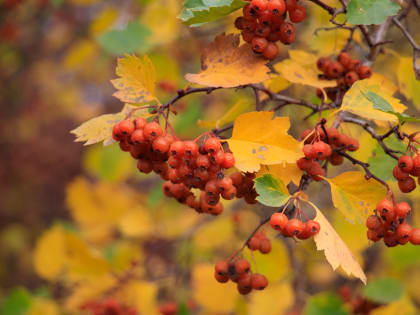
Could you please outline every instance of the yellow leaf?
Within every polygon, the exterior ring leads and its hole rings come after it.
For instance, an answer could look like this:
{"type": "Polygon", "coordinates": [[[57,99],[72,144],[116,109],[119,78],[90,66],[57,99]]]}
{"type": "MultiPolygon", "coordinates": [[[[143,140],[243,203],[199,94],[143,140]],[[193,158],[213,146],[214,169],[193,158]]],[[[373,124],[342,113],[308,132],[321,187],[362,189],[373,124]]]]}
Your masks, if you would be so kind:
{"type": "Polygon", "coordinates": [[[268,287],[262,292],[256,292],[250,295],[250,301],[248,307],[249,315],[274,315],[285,314],[288,309],[292,306],[293,300],[293,291],[289,283],[290,282],[281,282],[279,283],[270,283],[268,287]],[[281,303],[274,303],[280,299],[281,299],[281,303]]]}
{"type": "Polygon", "coordinates": [[[137,311],[142,314],[153,315],[159,315],[157,301],[158,288],[156,283],[154,283],[143,281],[135,281],[133,280],[120,290],[117,292],[118,299],[122,301],[123,303],[136,308],[137,311]]]}
{"type": "Polygon", "coordinates": [[[146,7],[144,13],[141,18],[141,22],[147,26],[152,32],[152,34],[149,38],[150,43],[157,45],[166,44],[172,41],[178,37],[180,22],[177,16],[179,13],[179,6],[180,2],[177,0],[154,0],[146,7]]]}
{"type": "MultiPolygon", "coordinates": [[[[83,145],[89,145],[104,141],[104,145],[106,145],[113,142],[112,137],[112,129],[115,124],[119,121],[127,117],[127,114],[136,107],[126,104],[121,112],[113,114],[107,114],[96,117],[89,120],[85,122],[70,132],[76,135],[76,142],[87,142],[83,145]]],[[[141,109],[136,111],[136,116],[141,116],[145,117],[149,116],[146,110],[141,109]]]]}
{"type": "Polygon", "coordinates": [[[307,201],[316,211],[316,215],[314,219],[320,224],[320,231],[314,238],[318,250],[323,250],[327,260],[334,270],[341,266],[341,268],[345,271],[347,275],[352,275],[360,279],[365,285],[367,281],[366,276],[361,267],[349,249],[319,209],[311,202],[307,201]]]}
{"type": "Polygon", "coordinates": [[[95,300],[105,292],[106,292],[117,285],[117,278],[110,274],[106,274],[96,278],[89,278],[83,279],[77,283],[77,287],[76,285],[71,292],[72,292],[67,298],[64,305],[66,310],[72,314],[80,314],[80,307],[87,302],[95,300]]]}
{"type": "Polygon", "coordinates": [[[236,158],[236,167],[242,171],[247,172],[255,172],[259,170],[261,165],[270,165],[286,163],[295,163],[297,159],[301,157],[301,144],[287,133],[290,127],[290,122],[288,117],[273,117],[273,112],[252,112],[241,115],[235,120],[232,137],[228,140],[229,146],[236,158]]]}
{"type": "Polygon", "coordinates": [[[418,309],[413,303],[411,299],[407,296],[404,296],[399,300],[383,306],[381,306],[375,309],[370,312],[371,315],[393,315],[397,314],[402,315],[413,315],[418,314],[418,309]]]}
{"type": "Polygon", "coordinates": [[[275,64],[275,69],[282,76],[289,81],[293,83],[301,84],[323,89],[329,87],[334,87],[338,84],[333,80],[323,80],[319,79],[317,71],[314,66],[310,67],[305,67],[295,60],[291,59],[288,59],[276,65],[275,64]]]}
{"type": "Polygon", "coordinates": [[[317,56],[313,54],[303,50],[289,50],[288,52],[291,59],[304,66],[307,65],[313,66],[316,65],[318,58],[317,56]]]}
{"type": "Polygon", "coordinates": [[[119,222],[119,228],[121,232],[125,235],[129,237],[140,237],[148,235],[152,232],[153,226],[150,216],[146,210],[141,208],[137,208],[130,211],[124,215],[122,217],[119,222]]]}
{"type": "Polygon", "coordinates": [[[121,77],[110,81],[118,91],[113,94],[117,98],[124,102],[137,104],[149,102],[153,101],[157,101],[155,94],[156,75],[154,66],[149,57],[146,55],[142,58],[132,55],[126,55],[125,58],[119,58],[116,70],[116,74],[121,77]]]}
{"type": "Polygon", "coordinates": [[[299,185],[300,180],[304,172],[298,168],[296,163],[284,163],[286,164],[273,165],[262,167],[257,177],[263,176],[265,174],[271,174],[275,178],[280,179],[286,186],[292,181],[295,185],[299,185]]]}
{"type": "MultiPolygon", "coordinates": [[[[264,82],[264,86],[268,88],[270,90],[275,93],[277,93],[287,88],[291,85],[290,82],[283,77],[278,75],[274,75],[273,74],[272,79],[269,80],[264,82]]],[[[262,97],[268,98],[269,97],[265,94],[264,93],[265,96],[262,97]]]]}
{"type": "Polygon", "coordinates": [[[265,60],[256,56],[253,52],[250,45],[246,44],[239,46],[239,35],[230,34],[228,35],[222,34],[217,36],[213,42],[204,50],[201,60],[201,72],[197,74],[188,74],[185,76],[188,81],[206,86],[230,88],[248,84],[258,83],[270,79],[270,76],[268,75],[269,69],[265,64],[265,60]]]}
{"type": "Polygon", "coordinates": [[[331,189],[332,198],[334,206],[342,212],[348,220],[362,222],[364,218],[366,218],[371,210],[375,208],[377,203],[385,197],[386,193],[386,188],[374,179],[366,180],[364,172],[354,171],[352,172],[346,172],[331,179],[327,179],[330,185],[331,189]]]}
{"type": "Polygon", "coordinates": [[[97,47],[92,40],[85,39],[81,39],[72,45],[67,54],[64,60],[64,67],[67,69],[73,69],[78,68],[87,64],[94,60],[97,54],[97,47]]]}
{"type": "Polygon", "coordinates": [[[199,120],[197,123],[198,126],[202,128],[219,128],[231,122],[239,115],[247,110],[252,105],[251,101],[244,99],[240,99],[219,119],[215,121],[205,121],[199,120]]]}
{"type": "Polygon", "coordinates": [[[192,274],[193,299],[206,310],[213,313],[228,313],[232,311],[235,304],[235,300],[238,296],[236,285],[232,283],[219,284],[214,278],[214,265],[210,264],[197,264],[193,267],[192,274]]]}
{"type": "Polygon", "coordinates": [[[55,301],[46,299],[47,298],[37,298],[32,301],[32,302],[29,310],[24,314],[29,315],[59,315],[60,313],[59,308],[55,301]]]}
{"type": "Polygon", "coordinates": [[[416,80],[415,75],[413,69],[413,61],[412,57],[399,57],[399,63],[397,71],[398,83],[399,88],[404,95],[413,102],[417,109],[420,109],[420,81],[416,80]]]}
{"type": "Polygon", "coordinates": [[[89,31],[92,35],[96,36],[102,33],[111,27],[112,25],[116,20],[118,16],[118,11],[112,7],[108,7],[103,9],[89,26],[89,31]]]}
{"type": "Polygon", "coordinates": [[[361,117],[379,122],[387,122],[398,123],[398,119],[396,116],[374,108],[374,105],[366,96],[368,92],[373,92],[380,96],[388,102],[394,110],[396,112],[402,113],[406,108],[406,106],[402,105],[399,100],[393,97],[389,94],[386,86],[382,86],[377,83],[379,83],[376,78],[372,79],[368,79],[357,81],[344,96],[342,107],[339,111],[348,111],[361,117]]]}
{"type": "Polygon", "coordinates": [[[56,279],[61,273],[66,261],[65,236],[65,232],[61,226],[57,225],[46,231],[45,231],[37,241],[33,255],[34,267],[38,275],[50,281],[56,279]]]}

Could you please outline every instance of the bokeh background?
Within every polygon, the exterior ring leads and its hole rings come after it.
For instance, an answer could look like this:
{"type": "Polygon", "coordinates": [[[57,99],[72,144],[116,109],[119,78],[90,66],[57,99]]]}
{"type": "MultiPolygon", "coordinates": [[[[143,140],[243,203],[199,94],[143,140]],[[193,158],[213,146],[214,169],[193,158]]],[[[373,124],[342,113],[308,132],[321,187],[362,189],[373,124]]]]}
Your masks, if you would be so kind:
{"type": "MultiPolygon", "coordinates": [[[[388,249],[381,244],[368,244],[364,225],[351,225],[332,206],[326,185],[318,184],[309,190],[314,202],[324,211],[364,267],[371,284],[367,290],[359,281],[346,278],[339,270],[334,273],[321,252],[317,252],[312,241],[302,242],[285,241],[267,229],[273,241],[273,252],[268,255],[255,254],[253,267],[268,277],[270,284],[266,290],[242,298],[232,284],[220,285],[213,278],[213,265],[217,260],[228,257],[239,247],[268,210],[260,206],[248,206],[241,202],[229,202],[223,215],[217,218],[201,216],[163,196],[160,177],[139,175],[131,157],[119,150],[118,145],[85,147],[80,143],[75,143],[70,131],[86,120],[101,114],[121,111],[123,104],[111,95],[115,92],[109,81],[114,78],[117,57],[125,53],[148,54],[155,65],[158,79],[157,93],[162,102],[173,97],[178,89],[186,86],[185,73],[198,72],[201,49],[221,32],[237,32],[232,25],[237,13],[198,28],[184,27],[177,18],[182,4],[182,0],[0,0],[0,315],[34,314],[92,314],[81,309],[88,302],[112,297],[137,310],[138,314],[159,314],[159,305],[170,302],[176,304],[180,314],[239,314],[243,315],[312,314],[353,314],[352,305],[366,299],[383,305],[375,309],[371,314],[420,314],[420,248],[409,245],[388,249]],[[350,292],[351,302],[343,300],[343,292],[350,292]]],[[[183,139],[192,139],[202,133],[231,106],[240,100],[251,105],[242,107],[243,111],[252,110],[253,95],[245,91],[226,90],[206,95],[190,95],[179,103],[179,115],[172,120],[177,134],[183,139]]],[[[415,81],[411,66],[411,48],[397,31],[392,29],[389,36],[393,41],[373,65],[373,69],[391,79],[400,89],[400,97],[416,116],[420,107],[420,83],[415,81]]],[[[346,30],[319,31],[315,36],[314,29],[328,25],[328,15],[310,3],[306,3],[309,19],[297,28],[297,42],[291,48],[309,50],[320,55],[335,55],[344,45],[349,34],[346,30]]],[[[347,130],[363,144],[358,157],[367,161],[375,155],[376,144],[356,127],[347,130]]],[[[283,110],[281,114],[291,116],[294,136],[315,122],[297,123],[309,112],[291,107],[283,110]]],[[[283,81],[272,88],[297,97],[315,101],[315,90],[290,87],[283,81]]],[[[418,189],[409,196],[397,196],[410,202],[414,208],[413,223],[420,227],[419,193],[418,189]]],[[[414,12],[407,20],[415,39],[420,40],[419,16],[414,12]]],[[[363,45],[356,44],[351,52],[356,56],[363,57],[363,45]]],[[[393,167],[392,162],[381,156],[384,168],[393,167]]],[[[281,47],[280,59],[287,57],[287,48],[281,47]]],[[[360,36],[356,33],[356,43],[362,43],[360,36]]],[[[245,249],[244,256],[250,258],[250,253],[245,249]]]]}

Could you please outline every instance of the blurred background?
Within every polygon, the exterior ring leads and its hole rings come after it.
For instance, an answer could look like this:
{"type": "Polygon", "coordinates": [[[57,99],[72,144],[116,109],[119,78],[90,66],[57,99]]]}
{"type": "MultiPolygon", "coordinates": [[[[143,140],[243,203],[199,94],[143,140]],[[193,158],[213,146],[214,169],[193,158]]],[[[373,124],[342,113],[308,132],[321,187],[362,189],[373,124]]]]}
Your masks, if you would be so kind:
{"type": "MultiPolygon", "coordinates": [[[[309,190],[314,202],[329,216],[337,230],[359,260],[367,273],[370,285],[366,288],[359,281],[346,278],[339,270],[334,272],[321,253],[316,251],[312,241],[296,243],[277,238],[267,229],[274,250],[268,255],[254,254],[254,267],[271,281],[267,290],[242,298],[232,284],[220,285],[213,279],[213,265],[217,260],[229,257],[240,246],[268,210],[258,206],[251,207],[242,202],[226,202],[224,214],[217,218],[202,216],[164,197],[161,190],[162,180],[156,175],[145,176],[138,173],[133,159],[116,145],[83,147],[82,143],[75,143],[70,131],[86,120],[104,113],[119,112],[124,105],[112,96],[114,89],[109,81],[115,77],[116,59],[125,53],[148,54],[155,65],[158,79],[157,93],[162,102],[169,100],[178,89],[186,86],[185,74],[199,71],[201,49],[221,32],[235,32],[233,25],[237,13],[198,28],[185,27],[177,18],[182,6],[182,0],[0,0],[0,315],[36,314],[93,314],[86,304],[112,298],[141,314],[158,314],[162,305],[176,306],[178,314],[274,314],[353,314],[359,305],[375,308],[370,314],[420,314],[420,249],[410,245],[387,249],[381,244],[368,244],[364,225],[350,225],[333,207],[325,184],[318,184],[309,190]]],[[[179,114],[172,121],[179,138],[192,139],[204,132],[234,104],[241,100],[249,101],[250,107],[242,106],[243,111],[252,110],[253,95],[245,91],[225,90],[206,95],[190,95],[179,103],[179,114]]],[[[411,48],[396,30],[392,29],[389,37],[394,41],[373,65],[373,69],[389,77],[400,88],[402,100],[415,115],[420,107],[420,83],[415,81],[411,66],[411,48]]],[[[315,37],[314,29],[328,25],[329,16],[309,2],[305,4],[310,18],[297,28],[298,40],[291,48],[309,50],[320,55],[335,55],[346,44],[347,30],[320,31],[315,37]]],[[[295,136],[315,122],[295,123],[309,113],[289,106],[280,114],[292,116],[292,132],[295,136]]],[[[287,86],[284,82],[272,88],[290,95],[315,101],[315,90],[287,86]]],[[[414,208],[413,224],[420,227],[420,215],[416,208],[420,196],[418,189],[409,196],[397,197],[410,202],[414,208]]],[[[349,127],[349,132],[358,137],[362,145],[375,149],[375,144],[356,127],[349,127]]],[[[414,14],[408,18],[411,33],[420,41],[419,17],[414,14]]],[[[375,151],[361,150],[358,157],[365,160],[375,157],[375,151]]],[[[363,57],[363,46],[354,45],[353,56],[363,57]]],[[[280,59],[287,57],[287,49],[282,45],[280,59]]],[[[356,42],[361,43],[360,35],[356,33],[356,42]]],[[[252,259],[246,249],[243,256],[252,259]]]]}

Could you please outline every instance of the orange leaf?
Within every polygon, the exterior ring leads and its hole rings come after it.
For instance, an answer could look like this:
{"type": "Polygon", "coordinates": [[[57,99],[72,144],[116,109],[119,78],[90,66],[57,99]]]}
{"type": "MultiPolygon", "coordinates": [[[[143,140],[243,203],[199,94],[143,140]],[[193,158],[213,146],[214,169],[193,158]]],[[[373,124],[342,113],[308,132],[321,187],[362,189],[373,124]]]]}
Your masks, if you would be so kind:
{"type": "Polygon", "coordinates": [[[204,50],[201,60],[201,72],[197,74],[188,74],[185,76],[188,81],[207,86],[228,88],[257,83],[270,79],[268,74],[269,69],[265,64],[265,60],[255,55],[252,50],[250,45],[246,44],[239,46],[240,40],[239,35],[229,34],[222,34],[217,36],[213,42],[204,50]]]}

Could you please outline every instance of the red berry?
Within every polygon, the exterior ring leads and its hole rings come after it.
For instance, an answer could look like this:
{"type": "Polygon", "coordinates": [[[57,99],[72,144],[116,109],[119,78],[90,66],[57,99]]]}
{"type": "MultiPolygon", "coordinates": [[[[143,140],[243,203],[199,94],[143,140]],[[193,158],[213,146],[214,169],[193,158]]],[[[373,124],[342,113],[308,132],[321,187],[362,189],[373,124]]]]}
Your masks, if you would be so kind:
{"type": "Polygon", "coordinates": [[[231,189],[233,187],[233,183],[232,179],[228,176],[225,176],[217,182],[218,187],[220,192],[231,189]]]}
{"type": "Polygon", "coordinates": [[[285,13],[286,9],[286,6],[284,0],[272,0],[268,2],[268,4],[267,9],[271,12],[273,16],[281,16],[285,13]]]}
{"type": "Polygon", "coordinates": [[[264,275],[259,274],[255,273],[257,274],[252,274],[251,279],[251,284],[253,289],[258,290],[262,290],[266,288],[268,284],[268,281],[264,275]]]}
{"type": "MultiPolygon", "coordinates": [[[[268,42],[267,46],[263,52],[263,55],[266,59],[271,60],[275,59],[277,57],[279,50],[277,44],[276,44],[272,42],[268,42]]],[[[268,38],[269,40],[271,39],[269,38],[268,38]]],[[[278,40],[277,37],[276,40],[278,40]]]]}
{"type": "Polygon", "coordinates": [[[169,143],[166,138],[165,136],[160,136],[153,141],[152,146],[153,150],[156,152],[163,154],[168,152],[169,148],[169,143]]]}
{"type": "Polygon", "coordinates": [[[143,130],[144,132],[144,136],[146,140],[152,141],[162,135],[162,130],[160,126],[157,122],[150,122],[145,125],[143,130]]]}
{"type": "Polygon", "coordinates": [[[268,3],[268,1],[266,0],[252,0],[251,3],[251,8],[255,10],[258,14],[258,12],[262,12],[267,9],[268,3]]]}
{"type": "Polygon", "coordinates": [[[398,181],[398,185],[402,193],[408,193],[412,191],[416,188],[416,184],[414,179],[410,177],[398,181]]]}
{"type": "Polygon", "coordinates": [[[184,156],[185,152],[185,146],[184,142],[180,141],[176,141],[172,143],[170,147],[170,154],[175,157],[177,158],[181,158],[184,156]]]}
{"type": "Polygon", "coordinates": [[[207,170],[210,166],[210,160],[208,156],[207,155],[203,155],[199,154],[196,160],[196,166],[203,170],[207,170]]]}
{"type": "Polygon", "coordinates": [[[376,215],[372,215],[367,218],[366,223],[367,228],[371,230],[375,230],[379,229],[382,225],[381,219],[377,216],[376,215]]]}
{"type": "Polygon", "coordinates": [[[313,149],[313,145],[311,144],[306,144],[304,145],[302,150],[306,158],[311,159],[315,157],[315,153],[313,149]]]}
{"type": "Polygon", "coordinates": [[[420,155],[416,155],[414,159],[413,160],[413,169],[417,170],[415,171],[420,171],[420,155]]]}
{"type": "Polygon", "coordinates": [[[222,261],[218,261],[215,265],[215,272],[220,275],[228,275],[228,271],[229,265],[226,261],[220,260],[222,261]]]}
{"type": "Polygon", "coordinates": [[[343,67],[347,67],[349,64],[351,60],[351,59],[350,55],[346,52],[342,52],[338,55],[337,59],[339,63],[340,62],[343,67]]]}
{"type": "Polygon", "coordinates": [[[389,231],[385,234],[384,238],[384,242],[386,246],[390,247],[394,247],[398,245],[398,238],[396,234],[397,233],[393,233],[389,231]]]}
{"type": "Polygon", "coordinates": [[[355,82],[359,80],[359,78],[358,74],[354,71],[349,71],[351,72],[347,72],[345,76],[345,82],[348,86],[352,86],[355,82]]]}
{"type": "Polygon", "coordinates": [[[134,124],[136,129],[143,129],[144,127],[147,123],[146,119],[142,117],[139,117],[134,119],[134,124]]]}
{"type": "Polygon", "coordinates": [[[399,240],[400,239],[409,239],[409,236],[412,229],[410,225],[406,223],[401,223],[396,230],[396,234],[399,240]]]}
{"type": "Polygon", "coordinates": [[[329,162],[333,165],[338,166],[336,165],[341,165],[344,161],[344,157],[339,154],[335,152],[333,152],[328,158],[329,162]]]}
{"type": "Polygon", "coordinates": [[[261,37],[267,38],[270,33],[271,29],[270,27],[262,24],[256,27],[255,32],[254,32],[256,36],[261,37]]]}
{"type": "Polygon", "coordinates": [[[250,270],[250,264],[247,260],[243,259],[240,259],[236,261],[234,265],[235,271],[237,274],[241,274],[248,273],[250,270]]]}
{"type": "Polygon", "coordinates": [[[407,173],[409,173],[412,171],[414,164],[413,158],[411,156],[407,155],[404,155],[400,157],[398,161],[398,167],[403,171],[407,173]]]}
{"type": "Polygon", "coordinates": [[[153,164],[149,161],[140,159],[139,161],[138,159],[137,167],[140,172],[142,172],[146,174],[150,173],[153,169],[153,164]]]}
{"type": "Polygon", "coordinates": [[[292,23],[299,23],[305,20],[306,16],[306,8],[300,5],[296,5],[295,8],[290,11],[289,12],[289,17],[292,23]]]}
{"type": "Polygon", "coordinates": [[[240,287],[245,290],[252,290],[251,279],[251,274],[247,273],[242,275],[241,275],[238,280],[237,285],[238,283],[238,288],[240,287]]]}
{"type": "Polygon", "coordinates": [[[361,65],[361,64],[360,60],[354,59],[350,61],[346,68],[349,71],[357,71],[358,69],[361,65]]]}
{"type": "Polygon", "coordinates": [[[261,244],[261,240],[257,238],[255,236],[253,237],[249,240],[247,244],[249,249],[253,251],[259,249],[261,244]]]}
{"type": "Polygon", "coordinates": [[[396,204],[395,209],[396,216],[397,216],[400,218],[404,218],[411,212],[411,208],[409,204],[406,202],[401,202],[396,204]]]}
{"type": "Polygon", "coordinates": [[[220,150],[221,146],[219,139],[215,137],[211,137],[206,140],[204,144],[204,148],[208,153],[213,154],[220,150]]]}
{"type": "Polygon", "coordinates": [[[265,11],[258,13],[258,19],[260,24],[266,26],[271,26],[272,22],[272,15],[270,11],[266,10],[265,11]]]}
{"type": "Polygon", "coordinates": [[[299,234],[303,231],[304,227],[304,225],[301,220],[296,219],[292,219],[287,222],[285,229],[286,230],[288,235],[293,236],[295,236],[299,234]]]}
{"type": "Polygon", "coordinates": [[[186,141],[184,142],[185,150],[185,155],[188,157],[196,157],[198,154],[198,150],[199,148],[197,144],[193,141],[186,141]]]}
{"type": "Polygon", "coordinates": [[[224,159],[221,165],[223,168],[228,169],[234,166],[235,162],[235,159],[233,154],[229,152],[225,153],[224,154],[224,159]]]}
{"type": "Polygon", "coordinates": [[[229,276],[227,275],[221,275],[216,272],[215,272],[214,276],[216,280],[220,283],[225,283],[229,281],[229,276]]]}
{"type": "Polygon", "coordinates": [[[279,231],[283,230],[288,222],[288,220],[287,216],[283,213],[275,213],[271,216],[270,220],[270,224],[272,228],[279,231]]]}
{"type": "Polygon", "coordinates": [[[120,141],[122,139],[122,135],[119,127],[119,124],[115,124],[113,127],[112,134],[113,139],[116,141],[120,141]]]}
{"type": "Polygon", "coordinates": [[[289,11],[289,12],[295,8],[297,4],[297,0],[285,0],[285,3],[287,11],[289,11]]]}
{"type": "Polygon", "coordinates": [[[308,171],[312,168],[312,159],[310,159],[303,157],[305,158],[299,158],[301,159],[297,160],[297,165],[301,170],[308,171]]]}
{"type": "Polygon", "coordinates": [[[377,204],[376,209],[380,214],[385,212],[389,212],[394,210],[394,206],[392,202],[388,199],[383,199],[377,204]]]}
{"type": "Polygon", "coordinates": [[[374,230],[368,230],[367,233],[367,238],[372,241],[375,242],[379,241],[381,238],[380,236],[379,238],[378,231],[374,230]]]}
{"type": "Polygon", "coordinates": [[[240,30],[243,30],[244,28],[244,24],[243,24],[245,20],[245,18],[241,16],[242,17],[238,17],[235,21],[234,23],[236,28],[240,30]]]}
{"type": "Polygon", "coordinates": [[[338,62],[332,62],[328,67],[327,74],[332,78],[338,78],[342,76],[344,72],[344,67],[338,62]]]}
{"type": "Polygon", "coordinates": [[[266,39],[262,37],[254,37],[252,41],[252,48],[255,52],[260,53],[261,53],[265,50],[268,45],[268,43],[266,39]]]}
{"type": "Polygon", "coordinates": [[[250,43],[251,43],[253,39],[255,36],[254,32],[253,31],[249,31],[245,30],[241,33],[242,35],[242,37],[245,42],[250,43]]]}
{"type": "Polygon", "coordinates": [[[314,157],[321,160],[325,160],[327,157],[331,155],[332,151],[331,147],[329,145],[322,141],[317,141],[319,142],[314,143],[312,147],[312,153],[314,157]]]}
{"type": "Polygon", "coordinates": [[[127,120],[122,120],[119,124],[119,129],[121,133],[125,136],[130,136],[134,130],[135,128],[133,121],[126,119],[127,120]]]}
{"type": "Polygon", "coordinates": [[[409,237],[410,243],[412,243],[414,245],[420,245],[420,229],[416,228],[415,228],[411,230],[409,237]]]}
{"type": "Polygon", "coordinates": [[[305,231],[311,235],[312,236],[318,234],[320,230],[320,224],[316,221],[312,220],[308,220],[310,221],[307,221],[305,227],[305,231]]]}
{"type": "Polygon", "coordinates": [[[269,239],[265,238],[265,239],[260,240],[260,244],[259,251],[263,254],[267,254],[271,252],[271,243],[269,239]]]}
{"type": "Polygon", "coordinates": [[[393,170],[393,174],[394,178],[398,180],[402,180],[407,178],[411,175],[409,173],[405,172],[400,168],[397,166],[395,166],[393,170]]]}
{"type": "Polygon", "coordinates": [[[280,25],[280,40],[283,44],[287,45],[292,44],[295,40],[295,28],[293,24],[286,22],[280,25]]]}
{"type": "Polygon", "coordinates": [[[370,67],[368,66],[360,66],[357,70],[357,72],[361,80],[365,79],[371,77],[372,73],[372,71],[370,67]]]}
{"type": "Polygon", "coordinates": [[[328,69],[330,64],[331,64],[331,60],[327,57],[322,57],[318,59],[317,64],[317,68],[321,71],[325,73],[326,73],[328,69]]]}

